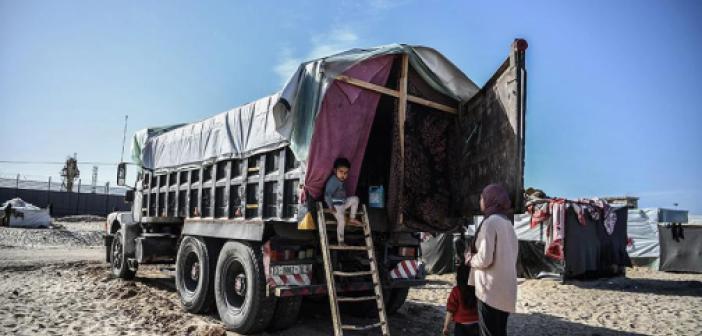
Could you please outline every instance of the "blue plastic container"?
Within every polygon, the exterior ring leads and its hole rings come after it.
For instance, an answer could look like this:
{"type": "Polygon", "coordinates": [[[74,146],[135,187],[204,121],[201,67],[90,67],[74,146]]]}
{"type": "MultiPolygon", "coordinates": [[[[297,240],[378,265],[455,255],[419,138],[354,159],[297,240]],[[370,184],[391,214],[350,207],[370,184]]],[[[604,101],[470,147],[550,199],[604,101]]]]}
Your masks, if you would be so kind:
{"type": "Polygon", "coordinates": [[[369,186],[369,207],[374,208],[385,208],[384,188],[381,184],[380,186],[369,186]]]}

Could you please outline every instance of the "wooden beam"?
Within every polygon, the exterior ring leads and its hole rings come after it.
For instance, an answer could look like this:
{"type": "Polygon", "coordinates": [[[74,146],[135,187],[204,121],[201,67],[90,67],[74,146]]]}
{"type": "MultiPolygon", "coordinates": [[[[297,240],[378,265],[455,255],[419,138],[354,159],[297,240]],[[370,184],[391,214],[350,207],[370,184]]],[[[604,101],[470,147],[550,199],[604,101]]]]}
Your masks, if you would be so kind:
{"type": "Polygon", "coordinates": [[[398,116],[399,128],[400,144],[401,156],[404,160],[404,131],[406,118],[407,100],[408,74],[408,70],[409,66],[408,61],[408,54],[402,54],[401,72],[399,80],[399,87],[398,116]]]}
{"type": "MultiPolygon", "coordinates": [[[[405,145],[404,141],[407,103],[408,75],[409,63],[407,54],[403,54],[402,57],[401,70],[398,87],[399,87],[400,94],[398,98],[398,115],[401,158],[400,156],[400,187],[403,191],[404,181],[405,153],[405,145]]],[[[403,211],[400,209],[397,221],[397,225],[401,226],[404,224],[403,211]]],[[[402,195],[400,198],[399,204],[402,204],[402,195]]]]}
{"type": "MultiPolygon", "coordinates": [[[[344,75],[339,75],[336,79],[343,82],[368,90],[398,98],[401,95],[399,91],[351,77],[344,75]]],[[[411,102],[449,113],[457,113],[457,109],[453,107],[442,104],[419,97],[411,95],[407,95],[407,100],[411,102]]]]}
{"type": "Polygon", "coordinates": [[[445,105],[438,103],[419,97],[414,96],[412,95],[408,95],[407,98],[408,101],[442,111],[450,113],[457,113],[457,109],[456,108],[445,105]]]}
{"type": "Polygon", "coordinates": [[[365,89],[392,96],[398,98],[399,96],[399,91],[393,90],[389,88],[372,83],[361,80],[344,75],[340,75],[335,79],[349,84],[365,89]]]}

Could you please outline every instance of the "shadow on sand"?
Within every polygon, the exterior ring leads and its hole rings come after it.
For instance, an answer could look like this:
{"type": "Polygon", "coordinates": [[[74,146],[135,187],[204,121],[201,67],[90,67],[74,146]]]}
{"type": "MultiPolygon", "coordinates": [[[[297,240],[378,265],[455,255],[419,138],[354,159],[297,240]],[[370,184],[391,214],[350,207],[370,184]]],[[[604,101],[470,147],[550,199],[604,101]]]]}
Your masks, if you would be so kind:
{"type": "Polygon", "coordinates": [[[673,296],[679,296],[702,297],[702,282],[693,280],[671,280],[649,279],[617,277],[608,279],[601,279],[590,281],[569,281],[568,284],[587,289],[596,289],[618,291],[636,293],[643,293],[673,296]]]}

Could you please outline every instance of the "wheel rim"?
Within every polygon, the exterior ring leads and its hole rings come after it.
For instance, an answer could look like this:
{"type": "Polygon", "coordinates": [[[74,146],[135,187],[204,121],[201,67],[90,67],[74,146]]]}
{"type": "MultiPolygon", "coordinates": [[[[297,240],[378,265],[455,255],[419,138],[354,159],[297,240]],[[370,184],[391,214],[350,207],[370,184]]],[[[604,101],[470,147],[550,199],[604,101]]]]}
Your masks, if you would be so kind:
{"type": "Polygon", "coordinates": [[[120,272],[122,267],[122,248],[121,239],[120,237],[116,237],[113,242],[112,251],[112,266],[115,271],[120,272]]]}
{"type": "Polygon", "coordinates": [[[247,302],[247,293],[249,290],[245,270],[241,262],[235,259],[230,259],[224,267],[223,281],[225,300],[228,310],[235,314],[239,314],[244,308],[247,302]]]}
{"type": "Polygon", "coordinates": [[[184,264],[183,271],[184,275],[183,280],[184,287],[186,291],[190,293],[194,293],[198,287],[200,276],[200,261],[198,256],[195,252],[191,251],[187,256],[184,264]]]}

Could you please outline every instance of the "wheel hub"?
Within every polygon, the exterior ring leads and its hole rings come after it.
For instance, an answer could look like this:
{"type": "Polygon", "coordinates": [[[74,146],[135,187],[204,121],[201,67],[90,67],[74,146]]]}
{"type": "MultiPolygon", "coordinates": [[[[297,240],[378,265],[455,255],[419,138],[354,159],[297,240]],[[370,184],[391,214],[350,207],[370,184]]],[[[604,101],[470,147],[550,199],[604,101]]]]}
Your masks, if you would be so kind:
{"type": "Polygon", "coordinates": [[[235,277],[234,282],[234,290],[236,294],[243,297],[246,293],[246,278],[244,274],[239,274],[235,277]]]}
{"type": "Polygon", "coordinates": [[[200,269],[199,262],[194,262],[191,268],[190,273],[191,279],[195,280],[193,281],[198,281],[199,279],[200,273],[200,269]]]}

